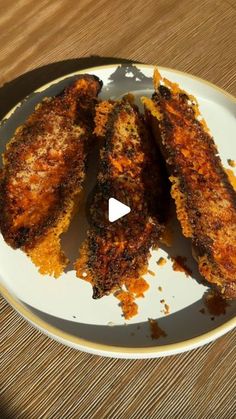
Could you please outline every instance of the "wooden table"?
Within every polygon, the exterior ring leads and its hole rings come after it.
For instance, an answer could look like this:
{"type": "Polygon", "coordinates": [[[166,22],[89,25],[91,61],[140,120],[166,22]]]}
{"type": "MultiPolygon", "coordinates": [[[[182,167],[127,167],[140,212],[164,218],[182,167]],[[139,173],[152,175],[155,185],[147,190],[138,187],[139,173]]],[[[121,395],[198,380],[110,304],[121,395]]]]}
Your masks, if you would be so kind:
{"type": "MultiPolygon", "coordinates": [[[[197,1],[153,0],[96,0],[57,0],[18,0],[0,0],[0,111],[1,117],[19,100],[37,87],[59,76],[77,69],[119,61],[125,59],[166,66],[186,71],[208,80],[236,95],[235,74],[236,44],[236,0],[201,0],[197,1]]],[[[161,418],[225,418],[232,419],[235,413],[235,352],[236,334],[232,332],[205,347],[177,356],[153,360],[116,360],[88,355],[63,346],[42,335],[17,315],[2,298],[1,303],[1,418],[161,418]]]]}

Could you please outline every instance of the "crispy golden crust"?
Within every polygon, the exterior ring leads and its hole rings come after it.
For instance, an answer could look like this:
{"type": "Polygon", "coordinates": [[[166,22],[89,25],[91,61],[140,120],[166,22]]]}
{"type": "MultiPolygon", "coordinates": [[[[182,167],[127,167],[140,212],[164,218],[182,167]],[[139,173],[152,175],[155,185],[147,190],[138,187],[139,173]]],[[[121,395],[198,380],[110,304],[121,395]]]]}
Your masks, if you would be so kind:
{"type": "Polygon", "coordinates": [[[192,239],[195,257],[197,258],[200,272],[207,281],[215,286],[225,298],[236,298],[236,195],[221,164],[217,149],[204,120],[201,119],[196,100],[181,90],[177,85],[162,79],[156,71],[155,78],[155,84],[156,90],[151,101],[145,98],[143,100],[153,131],[168,165],[172,185],[171,192],[176,204],[178,218],[181,224],[184,235],[192,239]]]}
{"type": "Polygon", "coordinates": [[[81,193],[84,176],[87,141],[93,130],[93,121],[96,99],[101,87],[101,82],[94,76],[85,75],[79,77],[75,82],[56,97],[48,98],[38,105],[33,113],[22,126],[17,129],[14,136],[8,144],[3,159],[4,166],[0,184],[0,227],[5,240],[14,248],[22,248],[33,260],[43,273],[59,275],[67,261],[60,247],[60,236],[68,227],[75,206],[81,193]]]}
{"type": "Polygon", "coordinates": [[[103,102],[98,105],[96,113],[96,126],[95,131],[97,135],[104,137],[104,143],[100,153],[100,170],[98,174],[98,184],[91,210],[91,221],[92,225],[88,233],[88,237],[81,250],[79,259],[76,264],[77,276],[81,276],[85,270],[87,275],[85,279],[89,280],[93,286],[93,297],[98,298],[125,284],[128,289],[130,284],[137,278],[146,273],[150,247],[155,243],[160,236],[162,229],[161,224],[164,198],[163,185],[160,172],[159,161],[152,146],[152,141],[136,108],[126,100],[119,102],[103,102]],[[107,214],[108,200],[112,197],[131,207],[131,213],[113,223],[109,223],[107,214]]]}

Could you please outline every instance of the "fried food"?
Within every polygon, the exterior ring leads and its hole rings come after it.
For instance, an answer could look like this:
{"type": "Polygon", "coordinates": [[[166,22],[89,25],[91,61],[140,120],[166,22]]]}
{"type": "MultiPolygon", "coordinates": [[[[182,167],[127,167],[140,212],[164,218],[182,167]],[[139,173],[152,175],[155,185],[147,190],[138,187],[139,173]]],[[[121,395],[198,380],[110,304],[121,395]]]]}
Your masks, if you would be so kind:
{"type": "Polygon", "coordinates": [[[61,248],[60,239],[61,234],[67,230],[71,219],[80,199],[85,172],[85,164],[88,140],[92,133],[96,99],[102,85],[97,77],[88,75],[80,75],[73,84],[68,87],[58,96],[44,99],[35,109],[24,124],[17,129],[13,137],[7,145],[3,158],[3,170],[0,182],[0,228],[6,242],[14,248],[20,248],[29,255],[34,263],[39,267],[39,271],[44,274],[49,274],[59,277],[67,263],[67,259],[61,248]]]}
{"type": "Polygon", "coordinates": [[[156,69],[154,76],[155,92],[151,99],[143,98],[147,116],[158,144],[166,161],[170,176],[171,186],[171,194],[175,201],[177,214],[184,235],[192,239],[193,252],[198,262],[199,271],[209,284],[216,288],[224,298],[236,298],[236,194],[222,166],[214,140],[210,134],[205,121],[201,117],[196,99],[179,88],[177,84],[172,83],[161,76],[156,69]]]}
{"type": "Polygon", "coordinates": [[[130,103],[127,98],[117,102],[107,101],[102,102],[97,106],[95,122],[96,126],[95,131],[96,135],[104,140],[100,153],[100,167],[97,179],[97,185],[91,209],[91,227],[88,232],[87,239],[80,250],[80,256],[75,265],[78,276],[91,282],[93,287],[93,298],[99,298],[118,289],[123,285],[133,294],[142,295],[149,285],[140,277],[146,273],[151,247],[156,244],[163,230],[162,224],[166,210],[167,200],[161,171],[162,167],[157,154],[155,145],[144,125],[143,120],[136,107],[130,103]],[[112,223],[108,222],[108,201],[111,197],[115,198],[131,208],[131,212],[127,215],[112,223]]]}

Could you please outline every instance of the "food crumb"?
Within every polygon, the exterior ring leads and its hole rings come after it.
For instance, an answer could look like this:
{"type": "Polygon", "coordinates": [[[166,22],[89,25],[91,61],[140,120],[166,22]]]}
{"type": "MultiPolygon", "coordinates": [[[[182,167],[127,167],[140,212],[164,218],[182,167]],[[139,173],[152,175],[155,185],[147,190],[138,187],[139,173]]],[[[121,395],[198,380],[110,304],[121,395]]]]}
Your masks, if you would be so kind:
{"type": "Polygon", "coordinates": [[[179,256],[175,256],[177,257],[171,257],[173,264],[172,266],[174,271],[177,271],[184,272],[187,277],[190,276],[191,276],[192,272],[186,265],[187,258],[185,257],[179,256]]]}
{"type": "Polygon", "coordinates": [[[144,293],[149,289],[149,285],[145,279],[141,277],[142,278],[130,278],[125,284],[126,287],[130,293],[134,294],[136,298],[143,297],[144,297],[144,293]]]}
{"type": "Polygon", "coordinates": [[[73,315],[72,317],[75,318],[77,317],[73,315]]]}
{"type": "Polygon", "coordinates": [[[157,262],[158,265],[160,266],[164,266],[167,262],[167,261],[164,257],[160,257],[158,261],[157,262]]]}
{"type": "Polygon", "coordinates": [[[215,316],[211,317],[211,320],[214,321],[215,317],[213,317],[215,316]]]}
{"type": "Polygon", "coordinates": [[[159,301],[161,302],[159,303],[164,304],[165,302],[165,300],[163,299],[159,301]]]}
{"type": "Polygon", "coordinates": [[[225,169],[226,172],[228,176],[230,182],[234,189],[236,190],[236,177],[233,171],[234,170],[229,169],[225,169]]]}
{"type": "Polygon", "coordinates": [[[125,319],[129,319],[134,316],[138,313],[138,307],[134,300],[135,300],[135,298],[131,293],[124,291],[117,291],[119,292],[115,293],[115,297],[120,301],[120,305],[125,319]]]}
{"type": "Polygon", "coordinates": [[[226,307],[229,306],[228,302],[221,297],[220,295],[215,292],[211,290],[205,293],[203,297],[203,301],[208,311],[211,315],[218,316],[226,313],[226,307]]]}
{"type": "Polygon", "coordinates": [[[160,286],[159,285],[158,289],[161,293],[163,290],[164,289],[160,286]]]}
{"type": "Polygon", "coordinates": [[[201,308],[199,311],[200,313],[205,314],[205,308],[201,308]]]}
{"type": "Polygon", "coordinates": [[[164,314],[166,314],[166,315],[170,313],[170,306],[167,304],[164,305],[165,311],[164,309],[164,314]]]}
{"type": "Polygon", "coordinates": [[[148,273],[153,276],[155,276],[155,273],[153,271],[149,270],[148,269],[148,273]]]}
{"type": "Polygon", "coordinates": [[[158,324],[157,320],[149,318],[148,320],[150,328],[151,334],[151,338],[153,339],[157,339],[161,337],[165,337],[167,336],[164,330],[162,330],[158,324]]]}
{"type": "Polygon", "coordinates": [[[228,165],[232,167],[236,167],[236,161],[231,159],[227,159],[228,165]]]}

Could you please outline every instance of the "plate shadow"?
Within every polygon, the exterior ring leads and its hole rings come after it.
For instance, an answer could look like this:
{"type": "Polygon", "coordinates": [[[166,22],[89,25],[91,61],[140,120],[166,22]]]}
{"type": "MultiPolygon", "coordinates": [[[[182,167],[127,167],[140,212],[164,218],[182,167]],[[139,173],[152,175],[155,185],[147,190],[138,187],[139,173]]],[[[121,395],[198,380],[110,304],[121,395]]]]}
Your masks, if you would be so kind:
{"type": "Polygon", "coordinates": [[[201,314],[199,310],[203,307],[201,299],[191,305],[172,314],[157,319],[159,326],[166,332],[167,336],[152,340],[149,321],[132,324],[125,323],[122,325],[106,325],[79,323],[79,315],[76,316],[76,320],[66,320],[50,315],[35,308],[25,303],[23,303],[28,309],[44,321],[60,330],[71,334],[76,337],[92,342],[114,346],[142,348],[147,347],[156,347],[162,345],[167,345],[176,343],[196,337],[215,329],[217,327],[233,317],[234,313],[235,305],[233,304],[228,308],[226,314],[217,317],[212,322],[210,314],[201,314]]]}
{"type": "Polygon", "coordinates": [[[70,59],[52,63],[46,65],[32,70],[4,84],[0,89],[0,101],[1,105],[0,110],[0,120],[19,102],[31,93],[43,85],[60,77],[73,72],[96,66],[123,63],[131,64],[133,61],[128,59],[113,57],[94,56],[92,56],[70,59]]]}

